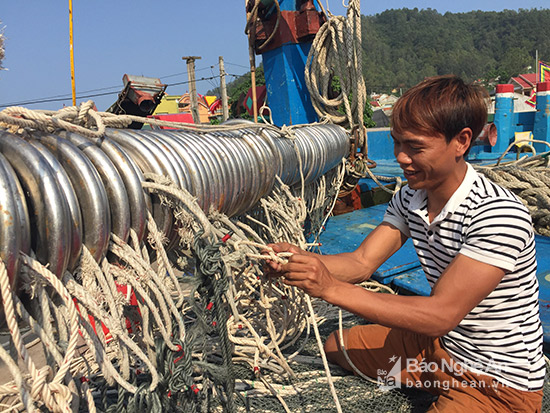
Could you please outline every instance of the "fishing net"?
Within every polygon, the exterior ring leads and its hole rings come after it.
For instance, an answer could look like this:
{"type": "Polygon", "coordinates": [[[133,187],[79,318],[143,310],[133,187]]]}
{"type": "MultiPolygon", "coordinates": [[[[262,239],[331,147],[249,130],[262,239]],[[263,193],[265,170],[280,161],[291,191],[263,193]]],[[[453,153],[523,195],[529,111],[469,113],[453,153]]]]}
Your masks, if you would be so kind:
{"type": "MultiPolygon", "coordinates": [[[[266,386],[254,380],[254,373],[240,365],[236,370],[237,383],[241,382],[241,393],[243,397],[239,399],[238,411],[285,412],[335,412],[335,404],[327,385],[326,376],[320,358],[319,349],[313,337],[304,337],[305,343],[300,343],[303,347],[299,357],[296,357],[290,365],[296,374],[296,378],[284,378],[273,375],[266,379],[270,386],[266,386]]],[[[331,366],[331,373],[342,410],[346,412],[424,412],[434,399],[429,393],[412,390],[382,390],[378,384],[366,381],[336,366],[331,366]]],[[[338,329],[338,321],[337,316],[324,322],[319,327],[321,335],[326,338],[331,332],[338,329]]],[[[362,319],[348,313],[344,318],[344,329],[364,323],[362,319]]]]}
{"type": "MultiPolygon", "coordinates": [[[[85,411],[209,411],[216,402],[225,411],[234,411],[240,398],[235,389],[234,365],[247,364],[259,379],[268,370],[287,377],[293,373],[282,350],[296,342],[308,325],[309,296],[265,277],[261,268],[264,258],[279,258],[265,253],[267,242],[284,241],[307,247],[306,234],[315,234],[326,219],[343,178],[342,156],[347,152],[348,138],[343,130],[326,125],[315,131],[289,130],[286,137],[270,126],[259,130],[243,129],[241,125],[209,134],[140,132],[107,131],[109,137],[92,142],[72,133],[55,135],[14,127],[21,137],[0,131],[1,152],[10,159],[0,158],[7,209],[18,223],[8,235],[13,253],[0,270],[2,304],[10,335],[0,354],[14,380],[0,388],[2,401],[15,410],[72,411],[76,406],[85,411]],[[121,219],[111,220],[122,207],[113,184],[118,179],[126,196],[146,196],[145,207],[131,209],[119,216],[137,218],[124,226],[121,219]],[[28,205],[39,219],[32,221],[23,205],[28,205]],[[80,224],[84,227],[81,240],[73,237],[80,224]],[[80,207],[81,217],[69,208],[72,201],[80,207]],[[39,240],[30,238],[25,230],[31,227],[39,240]],[[71,191],[56,184],[69,181],[71,191]],[[111,164],[102,164],[100,160],[111,159],[111,164]]],[[[42,114],[31,113],[38,120],[42,114]]]]}

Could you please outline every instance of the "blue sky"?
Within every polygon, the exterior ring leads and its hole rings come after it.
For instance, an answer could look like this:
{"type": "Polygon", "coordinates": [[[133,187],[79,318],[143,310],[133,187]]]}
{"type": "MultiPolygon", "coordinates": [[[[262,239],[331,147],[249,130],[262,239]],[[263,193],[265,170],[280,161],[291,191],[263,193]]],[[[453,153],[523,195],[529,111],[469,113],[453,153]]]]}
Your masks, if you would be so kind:
{"type": "MultiPolygon", "coordinates": [[[[244,29],[245,21],[244,0],[86,0],[73,0],[74,42],[77,96],[112,92],[116,93],[92,98],[100,111],[104,110],[116,100],[116,94],[122,87],[122,77],[124,73],[162,78],[163,83],[171,84],[187,81],[186,64],[180,57],[190,55],[203,56],[196,63],[196,79],[219,76],[218,57],[224,56],[226,73],[240,75],[248,71],[248,47],[244,29]]],[[[2,0],[0,19],[5,35],[5,58],[2,65],[8,70],[0,71],[0,106],[60,96],[66,100],[24,106],[36,109],[56,109],[71,103],[68,0],[2,0]]],[[[388,9],[411,8],[432,8],[442,13],[512,9],[550,8],[550,0],[386,0],[382,1],[362,0],[361,13],[368,16],[388,9]]],[[[345,15],[346,11],[341,0],[320,0],[334,15],[345,15]]],[[[218,85],[218,79],[198,81],[197,90],[203,94],[218,85]]],[[[188,89],[187,84],[169,86],[168,94],[184,94],[188,89]]]]}

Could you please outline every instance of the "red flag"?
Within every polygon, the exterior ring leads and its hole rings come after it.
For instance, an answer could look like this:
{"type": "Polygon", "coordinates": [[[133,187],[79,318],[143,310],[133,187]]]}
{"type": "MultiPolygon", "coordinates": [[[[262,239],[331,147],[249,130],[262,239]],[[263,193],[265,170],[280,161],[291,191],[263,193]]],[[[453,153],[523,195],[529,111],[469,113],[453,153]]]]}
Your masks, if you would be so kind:
{"type": "Polygon", "coordinates": [[[538,82],[541,83],[541,82],[550,81],[550,64],[541,61],[538,62],[539,66],[539,71],[538,69],[539,77],[538,82]]]}

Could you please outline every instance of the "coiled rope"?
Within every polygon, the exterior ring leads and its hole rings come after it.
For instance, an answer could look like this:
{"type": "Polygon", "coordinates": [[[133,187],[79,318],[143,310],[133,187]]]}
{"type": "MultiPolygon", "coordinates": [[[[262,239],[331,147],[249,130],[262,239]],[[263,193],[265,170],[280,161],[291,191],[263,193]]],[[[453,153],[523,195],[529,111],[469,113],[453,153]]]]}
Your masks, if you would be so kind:
{"type": "MultiPolygon", "coordinates": [[[[519,197],[529,210],[535,231],[541,235],[550,236],[550,170],[549,166],[550,162],[550,151],[533,156],[525,156],[520,159],[504,164],[500,164],[500,159],[497,164],[493,165],[475,166],[475,169],[497,184],[511,191],[519,197]]],[[[512,145],[503,154],[502,159],[512,145]]]]}
{"type": "Polygon", "coordinates": [[[313,106],[320,118],[325,119],[358,132],[360,146],[364,146],[366,151],[366,135],[363,123],[364,108],[367,97],[362,71],[361,26],[360,0],[350,0],[348,5],[347,17],[329,15],[329,19],[322,26],[315,37],[308,56],[305,69],[305,81],[311,96],[313,106]],[[341,89],[340,94],[334,98],[330,97],[333,92],[331,83],[335,75],[339,78],[341,89]],[[338,111],[343,105],[344,115],[338,111]]]}
{"type": "Polygon", "coordinates": [[[313,107],[321,119],[340,125],[350,130],[357,146],[361,148],[361,155],[357,157],[352,153],[346,165],[346,177],[340,197],[350,193],[356,186],[360,178],[370,177],[383,191],[393,194],[399,190],[402,183],[400,177],[386,177],[374,174],[369,168],[376,166],[368,157],[367,133],[364,124],[364,111],[367,98],[366,88],[362,70],[362,42],[360,0],[350,0],[347,6],[343,4],[348,9],[346,17],[333,15],[323,9],[324,13],[328,18],[314,38],[307,60],[305,70],[305,81],[312,100],[313,107]],[[333,97],[333,89],[332,82],[335,77],[339,78],[341,90],[338,96],[333,97]],[[385,185],[394,181],[396,185],[393,191],[385,185]],[[341,108],[345,109],[342,114],[341,108]]]}

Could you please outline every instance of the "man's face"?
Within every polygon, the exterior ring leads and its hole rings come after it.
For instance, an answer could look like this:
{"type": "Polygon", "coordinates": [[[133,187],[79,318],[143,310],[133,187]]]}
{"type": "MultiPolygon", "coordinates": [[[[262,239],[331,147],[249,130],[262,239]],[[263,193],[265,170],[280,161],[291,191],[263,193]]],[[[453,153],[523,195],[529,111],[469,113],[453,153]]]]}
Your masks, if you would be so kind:
{"type": "Polygon", "coordinates": [[[394,154],[398,163],[403,170],[405,178],[408,182],[410,189],[426,189],[428,192],[440,189],[451,175],[455,168],[458,161],[455,138],[448,143],[443,135],[427,136],[418,133],[407,132],[397,136],[392,133],[392,137],[394,141],[394,154]]]}

